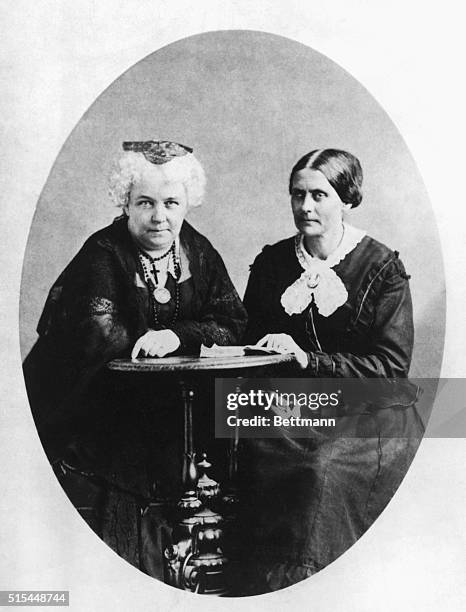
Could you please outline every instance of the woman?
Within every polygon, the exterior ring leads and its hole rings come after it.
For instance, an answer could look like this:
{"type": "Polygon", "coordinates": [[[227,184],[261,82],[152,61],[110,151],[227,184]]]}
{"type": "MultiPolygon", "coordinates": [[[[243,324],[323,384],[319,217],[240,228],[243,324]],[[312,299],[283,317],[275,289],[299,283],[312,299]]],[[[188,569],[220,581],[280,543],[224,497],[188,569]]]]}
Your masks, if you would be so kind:
{"type": "Polygon", "coordinates": [[[134,381],[107,372],[104,364],[116,357],[197,354],[201,344],[235,344],[244,332],[246,315],[221,258],[207,239],[184,220],[188,210],[201,204],[205,185],[203,168],[188,147],[165,141],[123,142],[124,153],[111,180],[111,196],[124,213],[109,226],[92,235],[52,287],[39,323],[39,339],[23,364],[28,393],[38,429],[49,459],[64,473],[62,484],[77,504],[90,506],[93,510],[89,520],[102,537],[129,561],[137,564],[136,511],[151,496],[155,478],[159,495],[173,491],[178,467],[175,460],[181,429],[178,410],[174,408],[176,384],[160,381],[155,390],[144,377],[135,388],[134,381]]]}
{"type": "MultiPolygon", "coordinates": [[[[297,234],[272,246],[266,246],[253,264],[244,300],[249,319],[246,339],[281,353],[295,353],[297,370],[291,375],[308,377],[407,378],[413,347],[412,305],[407,275],[398,254],[345,222],[343,214],[362,203],[362,171],[359,161],[350,153],[334,149],[313,150],[300,159],[290,172],[289,191],[297,234]]],[[[400,483],[415,453],[423,429],[414,406],[416,395],[410,383],[400,381],[369,416],[363,408],[344,423],[355,433],[364,429],[368,437],[333,437],[314,432],[305,440],[289,439],[285,432],[279,440],[255,440],[245,451],[244,463],[248,466],[248,489],[244,492],[247,508],[255,521],[248,533],[256,552],[249,574],[252,592],[264,592],[288,586],[320,570],[339,556],[363,534],[384,508],[400,483]]]]}

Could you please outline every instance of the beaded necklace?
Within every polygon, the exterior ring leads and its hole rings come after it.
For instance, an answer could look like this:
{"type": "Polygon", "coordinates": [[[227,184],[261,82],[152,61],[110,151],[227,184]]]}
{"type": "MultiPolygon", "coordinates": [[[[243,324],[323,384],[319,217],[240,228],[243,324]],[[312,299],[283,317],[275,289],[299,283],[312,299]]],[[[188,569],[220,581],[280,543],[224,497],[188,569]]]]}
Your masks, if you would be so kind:
{"type": "Polygon", "coordinates": [[[152,257],[144,251],[139,250],[138,257],[143,276],[149,291],[149,296],[155,325],[159,326],[159,304],[167,304],[172,298],[170,291],[165,287],[160,286],[157,276],[158,272],[155,263],[171,256],[175,275],[175,307],[170,324],[175,322],[179,313],[180,299],[179,280],[181,276],[181,267],[179,255],[177,254],[175,242],[173,242],[169,250],[159,257],[152,257]]]}

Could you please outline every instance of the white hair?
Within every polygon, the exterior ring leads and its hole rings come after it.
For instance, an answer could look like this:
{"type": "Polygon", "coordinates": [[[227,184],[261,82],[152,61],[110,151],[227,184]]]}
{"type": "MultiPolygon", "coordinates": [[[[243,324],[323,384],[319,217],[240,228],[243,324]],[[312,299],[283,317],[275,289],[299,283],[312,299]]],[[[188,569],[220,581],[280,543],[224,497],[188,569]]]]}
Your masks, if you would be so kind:
{"type": "Polygon", "coordinates": [[[204,171],[200,163],[194,155],[190,153],[173,159],[168,162],[159,165],[153,164],[146,159],[142,152],[126,151],[117,162],[117,167],[111,175],[109,181],[109,194],[111,198],[118,207],[123,207],[129,204],[129,198],[132,186],[140,177],[144,169],[148,166],[159,169],[162,179],[171,182],[180,182],[184,185],[187,194],[188,208],[198,207],[202,202],[204,194],[206,181],[204,171]]]}

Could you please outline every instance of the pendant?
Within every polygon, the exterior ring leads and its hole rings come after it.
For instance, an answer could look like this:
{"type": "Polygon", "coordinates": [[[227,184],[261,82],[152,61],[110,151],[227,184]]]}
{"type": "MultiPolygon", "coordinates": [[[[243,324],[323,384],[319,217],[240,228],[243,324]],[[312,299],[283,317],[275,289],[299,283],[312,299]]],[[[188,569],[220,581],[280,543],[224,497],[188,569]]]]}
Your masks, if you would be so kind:
{"type": "Polygon", "coordinates": [[[172,296],[168,289],[167,289],[163,287],[158,287],[160,288],[156,288],[153,292],[153,296],[156,301],[161,304],[165,304],[169,302],[172,296]]]}
{"type": "Polygon", "coordinates": [[[310,289],[314,289],[319,284],[320,276],[318,273],[311,273],[308,278],[307,281],[307,285],[310,289]]]}

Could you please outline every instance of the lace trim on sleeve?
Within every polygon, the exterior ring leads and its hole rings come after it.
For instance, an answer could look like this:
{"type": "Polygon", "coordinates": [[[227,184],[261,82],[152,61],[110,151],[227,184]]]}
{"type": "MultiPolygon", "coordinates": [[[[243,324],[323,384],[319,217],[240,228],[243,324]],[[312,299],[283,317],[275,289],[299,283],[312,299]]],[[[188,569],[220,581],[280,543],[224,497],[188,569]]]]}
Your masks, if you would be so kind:
{"type": "Polygon", "coordinates": [[[100,297],[95,297],[90,300],[88,307],[88,312],[92,315],[113,314],[117,311],[114,303],[110,300],[106,298],[100,297]]]}

